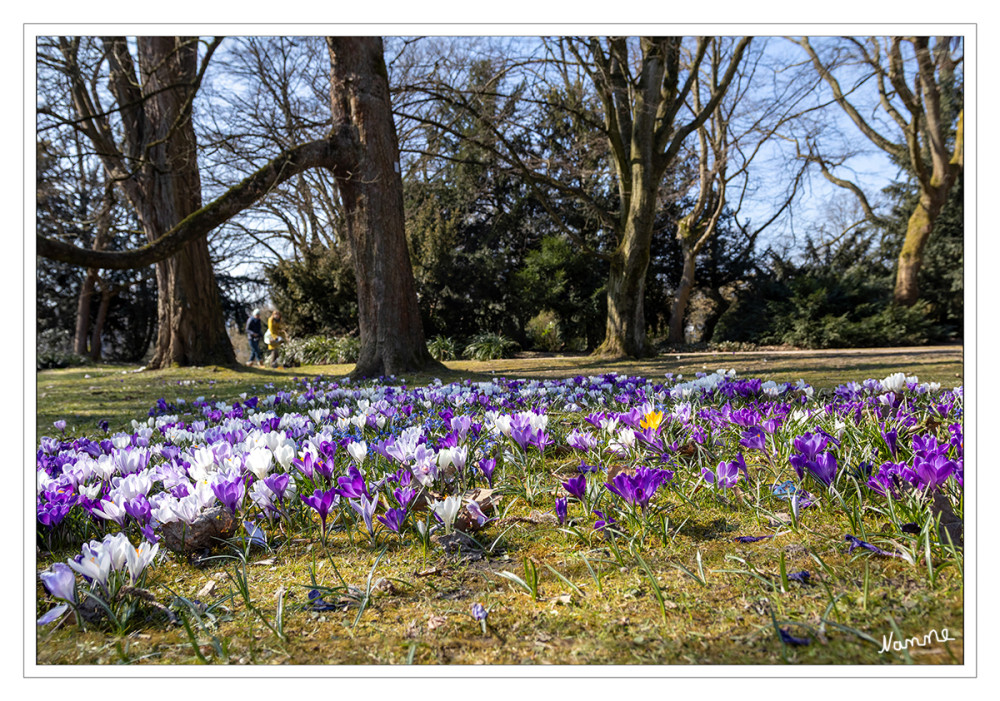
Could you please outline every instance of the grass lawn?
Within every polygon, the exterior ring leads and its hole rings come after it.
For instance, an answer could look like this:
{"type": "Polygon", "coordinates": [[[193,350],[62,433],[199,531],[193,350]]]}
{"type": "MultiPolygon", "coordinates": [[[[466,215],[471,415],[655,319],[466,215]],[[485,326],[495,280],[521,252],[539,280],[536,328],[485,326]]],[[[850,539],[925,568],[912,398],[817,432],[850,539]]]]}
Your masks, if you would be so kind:
{"type": "MultiPolygon", "coordinates": [[[[701,468],[718,462],[699,450],[676,452],[678,477],[619,536],[607,537],[592,528],[593,517],[582,503],[570,500],[568,525],[560,527],[553,513],[554,498],[565,493],[560,484],[574,476],[581,457],[561,445],[494,484],[501,498],[499,519],[473,534],[475,541],[452,553],[409,532],[400,537],[383,530],[378,544],[370,544],[360,525],[332,529],[323,543],[317,519],[299,518],[297,528],[267,528],[268,547],[224,545],[213,558],[194,563],[170,552],[150,572],[145,587],[158,604],[172,609],[184,624],[171,624],[160,608],[142,602],[120,630],[105,620],[80,632],[69,617],[59,626],[38,627],[38,664],[647,664],[953,664],[963,662],[963,576],[961,551],[939,542],[935,524],[918,524],[921,533],[899,532],[903,516],[852,492],[854,481],[837,481],[842,496],[825,495],[794,519],[788,502],[774,497],[768,483],[790,478],[789,462],[770,464],[757,452],[745,451],[748,471],[762,477],[733,491],[718,492],[698,482],[701,468]],[[884,638],[923,637],[933,629],[954,639],[880,653],[884,638]],[[849,553],[845,533],[907,556],[887,558],[860,548],[849,553]],[[485,628],[469,612],[477,602],[488,610],[485,628]],[[312,589],[330,606],[318,607],[308,597],[312,589]],[[769,536],[756,542],[735,542],[741,536],[769,536]]],[[[608,363],[587,357],[533,357],[493,362],[447,362],[448,373],[406,377],[406,386],[500,377],[559,378],[615,372],[663,381],[664,375],[735,369],[739,376],[787,383],[803,379],[823,395],[839,384],[901,372],[950,388],[963,383],[961,347],[843,351],[675,354],[641,361],[608,363]]],[[[95,423],[108,420],[111,433],[131,429],[133,419],[145,421],[158,399],[227,401],[293,389],[293,378],[341,378],[351,366],[313,366],[279,370],[207,367],[135,372],[135,367],[101,366],[38,372],[36,425],[39,436],[59,435],[52,422],[66,420],[66,436],[102,436],[95,423]]],[[[37,572],[80,552],[78,547],[39,538],[37,572]]],[[[549,427],[564,439],[574,418],[553,410],[549,427]]],[[[38,583],[39,617],[54,603],[38,583]]],[[[947,427],[927,421],[916,428],[947,436],[947,427]]]]}

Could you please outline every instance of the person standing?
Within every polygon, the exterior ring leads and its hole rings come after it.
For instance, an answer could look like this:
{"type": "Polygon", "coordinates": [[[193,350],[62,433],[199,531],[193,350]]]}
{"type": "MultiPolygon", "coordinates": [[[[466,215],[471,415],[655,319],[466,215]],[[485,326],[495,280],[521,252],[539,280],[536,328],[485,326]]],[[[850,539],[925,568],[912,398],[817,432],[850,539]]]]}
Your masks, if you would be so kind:
{"type": "Polygon", "coordinates": [[[262,368],[264,364],[264,357],[260,345],[263,335],[263,326],[259,309],[254,309],[246,324],[246,331],[250,347],[250,359],[247,365],[253,367],[255,361],[259,363],[262,368]]]}
{"type": "Polygon", "coordinates": [[[286,332],[282,321],[280,312],[274,309],[268,321],[268,331],[271,339],[268,343],[268,348],[271,352],[271,367],[276,368],[279,366],[277,361],[280,347],[286,339],[286,332]]]}

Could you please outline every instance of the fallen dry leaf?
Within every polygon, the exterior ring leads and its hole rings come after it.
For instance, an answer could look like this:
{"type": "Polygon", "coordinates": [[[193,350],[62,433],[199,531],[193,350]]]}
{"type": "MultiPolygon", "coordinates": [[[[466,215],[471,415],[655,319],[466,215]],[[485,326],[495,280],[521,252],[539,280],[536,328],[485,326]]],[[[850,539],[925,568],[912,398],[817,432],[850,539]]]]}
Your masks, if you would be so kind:
{"type": "Polygon", "coordinates": [[[428,630],[432,631],[446,623],[446,618],[443,616],[437,615],[433,615],[428,619],[427,626],[428,630]]]}

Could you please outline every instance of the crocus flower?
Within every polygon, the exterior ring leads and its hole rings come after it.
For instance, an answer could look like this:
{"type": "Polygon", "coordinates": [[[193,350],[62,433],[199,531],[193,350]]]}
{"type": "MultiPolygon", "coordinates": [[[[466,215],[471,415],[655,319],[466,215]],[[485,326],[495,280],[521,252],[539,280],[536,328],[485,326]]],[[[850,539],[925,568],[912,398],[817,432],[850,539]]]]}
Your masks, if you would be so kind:
{"type": "Polygon", "coordinates": [[[373,521],[374,513],[378,505],[380,495],[376,494],[374,499],[370,501],[363,495],[359,496],[357,500],[353,499],[349,501],[351,507],[361,515],[370,536],[374,534],[373,521]]]}
{"type": "Polygon", "coordinates": [[[266,478],[273,466],[273,453],[267,448],[253,448],[246,456],[245,465],[247,470],[253,474],[257,479],[262,480],[266,478]]]}
{"type": "Polygon", "coordinates": [[[404,508],[388,509],[384,516],[379,514],[376,518],[388,528],[394,532],[398,533],[403,524],[408,511],[404,508]]]}
{"type": "Polygon", "coordinates": [[[578,429],[574,429],[567,437],[566,441],[569,446],[577,450],[588,451],[597,446],[598,442],[597,438],[592,434],[588,432],[583,432],[578,429]]]}
{"type": "Polygon", "coordinates": [[[309,506],[318,512],[321,520],[321,531],[324,538],[326,529],[326,520],[330,511],[337,503],[340,499],[337,488],[332,488],[325,491],[317,489],[312,496],[306,496],[300,495],[300,499],[309,506]]]}
{"type": "Polygon", "coordinates": [[[154,559],[158,551],[159,543],[152,544],[147,541],[143,541],[137,548],[130,547],[125,549],[126,561],[126,565],[129,572],[131,581],[133,585],[138,581],[142,573],[145,569],[154,559]]]}
{"type": "Polygon", "coordinates": [[[915,457],[913,463],[918,486],[931,490],[939,488],[957,469],[956,463],[939,454],[930,459],[923,459],[915,457]]]}
{"type": "Polygon", "coordinates": [[[362,496],[369,496],[368,489],[363,476],[357,466],[351,465],[347,475],[342,477],[338,478],[339,491],[341,495],[349,499],[356,499],[362,496]]]}
{"type": "Polygon", "coordinates": [[[807,432],[801,436],[794,438],[793,443],[794,448],[808,460],[814,459],[822,451],[826,448],[827,442],[826,436],[807,432]]]}
{"type": "Polygon", "coordinates": [[[477,466],[483,473],[491,488],[493,485],[493,475],[496,465],[496,460],[493,458],[484,458],[477,462],[477,466]]]}
{"type": "Polygon", "coordinates": [[[264,483],[275,495],[279,501],[283,499],[291,478],[289,474],[273,474],[264,479],[264,483]]]}
{"type": "Polygon", "coordinates": [[[221,503],[233,514],[235,514],[245,495],[245,486],[242,479],[238,478],[231,481],[222,481],[213,483],[211,486],[212,491],[221,503]]]}
{"type": "Polygon", "coordinates": [[[458,496],[450,496],[441,501],[433,501],[428,504],[432,510],[442,522],[445,528],[445,535],[450,534],[454,522],[461,506],[461,498],[458,496]]]}
{"type": "Polygon", "coordinates": [[[753,426],[742,433],[740,444],[749,449],[763,451],[766,449],[766,433],[761,427],[753,426]]]}
{"type": "Polygon", "coordinates": [[[479,621],[483,621],[488,617],[488,613],[481,603],[476,603],[472,605],[471,614],[474,620],[479,621]]]}
{"type": "Polygon", "coordinates": [[[152,517],[151,507],[149,502],[145,496],[140,495],[129,501],[124,503],[124,508],[127,514],[131,517],[141,526],[147,524],[152,517]]]}
{"type": "Polygon", "coordinates": [[[740,476],[739,463],[736,461],[727,462],[722,460],[719,464],[715,473],[714,473],[706,467],[702,469],[702,474],[705,481],[724,490],[734,487],[738,481],[740,476]]]}
{"type": "Polygon", "coordinates": [[[607,516],[601,511],[595,509],[592,513],[599,518],[595,520],[594,527],[593,525],[594,530],[602,531],[607,527],[616,525],[616,520],[612,517],[607,516]]]}
{"type": "Polygon", "coordinates": [[[555,499],[555,512],[560,525],[564,524],[567,518],[568,498],[564,497],[555,499]]]}
{"type": "Polygon", "coordinates": [[[491,519],[486,516],[478,502],[474,500],[470,500],[470,502],[466,504],[466,507],[469,512],[476,521],[478,526],[482,526],[491,519]]]}
{"type": "Polygon", "coordinates": [[[585,475],[581,474],[562,483],[562,485],[567,492],[582,502],[587,488],[587,483],[585,475]]]}
{"type": "Polygon", "coordinates": [[[75,582],[75,575],[72,569],[66,564],[62,562],[53,563],[51,568],[39,574],[42,583],[51,595],[59,599],[72,603],[76,603],[75,582]]]}
{"type": "Polygon", "coordinates": [[[405,510],[416,495],[416,491],[414,489],[407,487],[395,489],[393,495],[400,507],[405,510]]]}
{"type": "Polygon", "coordinates": [[[611,482],[605,483],[605,487],[622,498],[627,502],[645,508],[655,492],[662,484],[673,478],[673,471],[640,466],[632,476],[624,472],[618,474],[611,482]]]}
{"type": "Polygon", "coordinates": [[[647,429],[655,431],[661,424],[663,417],[663,411],[651,411],[647,414],[646,414],[639,424],[641,429],[647,429]]]}
{"type": "Polygon", "coordinates": [[[803,637],[803,638],[792,636],[786,629],[778,628],[781,641],[786,644],[796,646],[802,646],[809,645],[811,641],[808,637],[803,637]]]}
{"type": "Polygon", "coordinates": [[[368,447],[366,441],[350,442],[346,447],[349,454],[354,461],[358,465],[362,464],[368,452],[368,447]]]}
{"type": "Polygon", "coordinates": [[[897,459],[898,453],[898,433],[895,428],[886,430],[883,423],[883,430],[880,432],[883,438],[890,451],[892,459],[897,459]]]}
{"type": "Polygon", "coordinates": [[[60,432],[64,433],[68,423],[64,420],[58,420],[53,423],[54,427],[58,429],[60,432]]]}
{"type": "Polygon", "coordinates": [[[825,452],[816,457],[815,461],[807,464],[808,469],[814,477],[828,487],[832,484],[836,476],[838,466],[835,456],[829,452],[825,452]]]}
{"type": "Polygon", "coordinates": [[[86,544],[82,547],[83,552],[75,558],[66,561],[69,567],[89,579],[99,584],[102,588],[106,589],[109,575],[112,568],[112,558],[109,550],[92,541],[92,544],[86,544]]]}

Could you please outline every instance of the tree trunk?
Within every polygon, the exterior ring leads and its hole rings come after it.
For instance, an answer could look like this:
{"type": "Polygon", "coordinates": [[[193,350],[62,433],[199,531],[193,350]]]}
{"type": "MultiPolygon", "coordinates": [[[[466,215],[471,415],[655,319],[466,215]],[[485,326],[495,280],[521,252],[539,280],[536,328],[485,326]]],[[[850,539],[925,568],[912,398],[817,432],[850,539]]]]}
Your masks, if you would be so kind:
{"type": "Polygon", "coordinates": [[[634,186],[619,246],[611,257],[607,296],[607,319],[604,341],[595,353],[607,357],[642,357],[647,354],[644,306],[645,281],[650,259],[651,242],[659,182],[663,174],[650,163],[652,151],[647,151],[647,162],[636,161],[632,169],[632,182],[634,186]]]}
{"type": "Polygon", "coordinates": [[[668,342],[675,344],[681,344],[685,342],[685,335],[684,326],[686,311],[691,292],[694,286],[696,255],[695,251],[688,245],[685,238],[681,238],[681,243],[683,258],[683,267],[681,279],[671,307],[668,342]]]}
{"type": "Polygon", "coordinates": [[[919,288],[918,277],[922,264],[924,248],[947,198],[951,182],[947,188],[938,188],[936,192],[927,192],[922,189],[916,208],[908,221],[907,229],[898,262],[894,296],[894,304],[906,307],[914,306],[919,297],[919,288]]]}
{"type": "Polygon", "coordinates": [[[98,277],[98,271],[92,268],[87,270],[83,281],[78,299],[77,314],[74,341],[74,353],[83,356],[88,354],[88,340],[90,324],[90,316],[91,300],[98,277]]]}
{"type": "MultiPolygon", "coordinates": [[[[201,187],[197,161],[197,146],[190,108],[186,103],[197,73],[197,45],[176,37],[140,37],[138,41],[140,70],[145,80],[144,92],[148,94],[143,105],[148,129],[144,145],[160,142],[147,150],[149,160],[139,180],[140,202],[133,202],[149,242],[154,241],[201,207],[201,187]]],[[[179,253],[157,264],[158,310],[158,333],[153,356],[148,366],[152,368],[194,365],[234,365],[237,360],[225,327],[217,285],[206,238],[187,243],[179,253]]]]}
{"type": "Polygon", "coordinates": [[[110,287],[103,287],[101,293],[101,299],[97,315],[95,319],[90,339],[90,357],[92,361],[96,362],[100,360],[102,355],[102,341],[103,327],[107,318],[111,300],[115,293],[110,287]]]}
{"type": "Polygon", "coordinates": [[[361,348],[353,377],[368,377],[393,375],[439,365],[429,354],[423,332],[410,260],[405,237],[402,188],[397,137],[392,116],[387,75],[381,37],[327,37],[331,65],[331,101],[334,124],[353,124],[362,150],[357,164],[348,177],[338,176],[337,181],[344,205],[347,231],[357,283],[361,348]]]}
{"type": "Polygon", "coordinates": [[[706,342],[711,342],[714,335],[714,331],[723,314],[728,310],[730,304],[723,296],[717,288],[708,285],[706,293],[713,303],[711,310],[705,319],[700,340],[706,342]]]}

